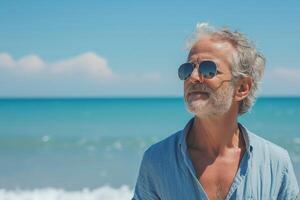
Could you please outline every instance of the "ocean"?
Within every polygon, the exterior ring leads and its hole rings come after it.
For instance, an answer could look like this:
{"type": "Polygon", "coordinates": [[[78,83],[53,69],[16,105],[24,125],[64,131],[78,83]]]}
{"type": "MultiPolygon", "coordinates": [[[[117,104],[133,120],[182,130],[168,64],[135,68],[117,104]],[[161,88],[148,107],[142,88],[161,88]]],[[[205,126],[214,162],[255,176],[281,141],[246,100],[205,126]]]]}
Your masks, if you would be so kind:
{"type": "MultiPolygon", "coordinates": [[[[0,199],[13,200],[17,199],[24,200],[38,199],[49,200],[65,199],[69,200],[116,199],[120,200],[131,198],[143,152],[152,144],[174,133],[183,128],[192,115],[187,112],[182,98],[106,98],[26,99],[8,99],[0,99],[0,199]]],[[[240,122],[253,132],[287,149],[293,162],[298,182],[300,181],[300,98],[296,97],[287,98],[261,97],[257,101],[251,112],[239,118],[240,122]]]]}

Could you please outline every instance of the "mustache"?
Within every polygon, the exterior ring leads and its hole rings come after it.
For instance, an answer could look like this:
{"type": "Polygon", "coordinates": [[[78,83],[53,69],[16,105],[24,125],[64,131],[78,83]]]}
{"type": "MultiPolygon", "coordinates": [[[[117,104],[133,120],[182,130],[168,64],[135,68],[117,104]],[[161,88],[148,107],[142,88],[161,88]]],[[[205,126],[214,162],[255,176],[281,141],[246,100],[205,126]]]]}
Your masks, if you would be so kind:
{"type": "Polygon", "coordinates": [[[188,89],[188,92],[204,92],[211,93],[213,92],[212,89],[211,89],[205,85],[203,84],[193,84],[195,85],[191,85],[188,89]]]}

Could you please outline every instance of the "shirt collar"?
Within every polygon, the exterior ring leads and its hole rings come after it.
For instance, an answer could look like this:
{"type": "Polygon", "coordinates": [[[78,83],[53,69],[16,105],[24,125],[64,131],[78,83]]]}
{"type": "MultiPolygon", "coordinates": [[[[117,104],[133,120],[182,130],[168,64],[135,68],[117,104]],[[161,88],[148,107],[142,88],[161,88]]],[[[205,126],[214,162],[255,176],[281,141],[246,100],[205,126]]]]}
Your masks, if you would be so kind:
{"type": "Polygon", "coordinates": [[[253,140],[251,138],[251,134],[249,130],[242,125],[243,124],[238,123],[239,128],[243,135],[244,140],[246,145],[246,151],[250,154],[252,152],[253,148],[253,140]]]}
{"type": "Polygon", "coordinates": [[[189,121],[186,125],[182,131],[182,132],[179,139],[179,143],[180,147],[183,152],[186,152],[187,148],[186,139],[188,133],[193,124],[194,120],[194,116],[193,118],[189,120],[189,121]]]}
{"type": "MultiPolygon", "coordinates": [[[[182,131],[182,132],[179,139],[179,143],[180,147],[183,151],[184,152],[186,152],[187,148],[186,139],[188,133],[193,124],[194,120],[194,116],[193,118],[189,120],[189,121],[186,125],[182,131]]],[[[238,126],[243,135],[244,140],[246,145],[246,151],[250,154],[252,152],[253,148],[252,139],[249,137],[252,136],[248,133],[250,133],[242,124],[238,123],[238,126]]]]}

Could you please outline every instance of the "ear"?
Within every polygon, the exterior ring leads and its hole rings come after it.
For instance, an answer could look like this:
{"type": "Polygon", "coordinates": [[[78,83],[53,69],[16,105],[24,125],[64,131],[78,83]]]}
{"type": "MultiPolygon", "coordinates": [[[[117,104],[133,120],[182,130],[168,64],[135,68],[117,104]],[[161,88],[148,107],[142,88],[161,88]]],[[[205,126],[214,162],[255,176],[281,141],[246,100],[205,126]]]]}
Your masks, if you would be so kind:
{"type": "Polygon", "coordinates": [[[250,77],[244,77],[238,81],[236,86],[235,97],[234,95],[234,100],[239,102],[240,101],[247,97],[252,87],[252,78],[250,77]]]}

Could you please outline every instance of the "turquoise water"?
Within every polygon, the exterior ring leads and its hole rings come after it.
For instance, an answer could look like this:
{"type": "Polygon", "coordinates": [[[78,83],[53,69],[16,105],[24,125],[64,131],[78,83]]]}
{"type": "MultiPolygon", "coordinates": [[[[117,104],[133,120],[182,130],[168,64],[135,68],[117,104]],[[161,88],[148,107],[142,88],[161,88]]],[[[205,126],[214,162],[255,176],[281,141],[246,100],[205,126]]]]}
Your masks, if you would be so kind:
{"type": "MultiPolygon", "coordinates": [[[[85,187],[96,188],[107,184],[113,187],[119,187],[127,184],[131,189],[135,182],[142,153],[148,146],[166,137],[180,129],[182,129],[191,116],[186,112],[183,100],[178,98],[104,98],[102,99],[0,99],[0,188],[11,189],[19,188],[28,189],[50,187],[78,190],[85,187]]],[[[241,117],[239,121],[246,125],[250,130],[286,148],[292,157],[298,180],[300,180],[300,129],[298,125],[300,121],[300,98],[259,98],[251,113],[241,117]]]]}

